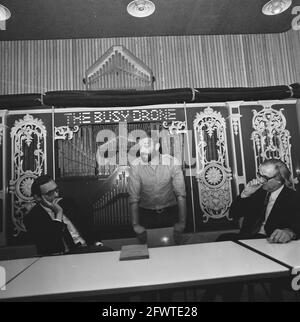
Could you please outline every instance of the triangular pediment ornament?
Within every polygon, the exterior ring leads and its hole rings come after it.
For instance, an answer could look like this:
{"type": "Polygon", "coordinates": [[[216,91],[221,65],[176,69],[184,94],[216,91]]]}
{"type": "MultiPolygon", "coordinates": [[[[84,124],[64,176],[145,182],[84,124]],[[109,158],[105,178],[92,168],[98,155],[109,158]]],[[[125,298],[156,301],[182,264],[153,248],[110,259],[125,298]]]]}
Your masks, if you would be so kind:
{"type": "Polygon", "coordinates": [[[127,49],[123,46],[119,45],[117,46],[113,46],[88,68],[86,72],[85,82],[88,90],[99,89],[135,89],[146,90],[153,89],[153,83],[154,79],[152,70],[141,60],[134,55],[127,49]]]}

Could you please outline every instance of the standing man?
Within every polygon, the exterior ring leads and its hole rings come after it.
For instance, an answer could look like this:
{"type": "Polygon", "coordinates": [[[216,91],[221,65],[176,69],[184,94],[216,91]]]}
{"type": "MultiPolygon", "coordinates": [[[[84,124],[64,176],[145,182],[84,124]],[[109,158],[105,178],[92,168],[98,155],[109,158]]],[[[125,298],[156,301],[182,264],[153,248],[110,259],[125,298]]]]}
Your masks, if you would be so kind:
{"type": "Polygon", "coordinates": [[[147,239],[146,229],[174,226],[174,239],[176,243],[180,243],[181,235],[185,228],[186,224],[186,193],[183,173],[178,161],[169,155],[161,155],[159,152],[160,145],[158,141],[148,137],[139,140],[140,157],[134,160],[130,169],[129,181],[128,185],[129,199],[133,228],[139,239],[142,243],[146,243],[147,239]]]}
{"type": "Polygon", "coordinates": [[[33,182],[31,189],[32,195],[36,201],[36,205],[32,209],[24,218],[24,223],[27,230],[37,247],[38,253],[42,255],[65,253],[73,250],[79,246],[86,246],[86,242],[80,235],[78,231],[69,218],[70,218],[75,210],[74,205],[59,197],[59,191],[56,183],[49,175],[42,175],[33,182]]]}
{"type": "Polygon", "coordinates": [[[239,218],[244,217],[242,227],[239,234],[229,234],[221,235],[218,240],[261,238],[268,238],[269,242],[278,243],[286,243],[292,240],[300,238],[300,204],[298,199],[298,195],[293,189],[293,185],[290,172],[285,163],[277,159],[271,159],[265,161],[260,165],[257,177],[249,182],[241,194],[232,204],[230,210],[230,216],[234,218],[239,218]]]}

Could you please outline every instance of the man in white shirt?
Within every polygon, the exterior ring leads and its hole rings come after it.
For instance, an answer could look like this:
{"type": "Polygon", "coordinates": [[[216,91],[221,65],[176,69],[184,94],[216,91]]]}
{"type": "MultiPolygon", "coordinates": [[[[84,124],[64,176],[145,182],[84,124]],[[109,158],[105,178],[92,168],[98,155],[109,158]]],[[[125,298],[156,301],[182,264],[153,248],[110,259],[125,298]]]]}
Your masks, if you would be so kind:
{"type": "Polygon", "coordinates": [[[147,234],[146,229],[160,228],[174,226],[174,239],[177,244],[181,243],[182,239],[182,234],[185,228],[186,222],[186,192],[183,172],[178,160],[171,156],[166,154],[160,154],[159,150],[160,144],[158,139],[149,137],[144,138],[139,141],[140,153],[140,157],[134,160],[131,165],[128,185],[129,199],[133,228],[139,240],[144,244],[147,239],[147,234]]]}
{"type": "Polygon", "coordinates": [[[234,218],[239,218],[244,217],[242,227],[239,234],[229,234],[221,235],[217,240],[229,240],[258,238],[268,238],[269,242],[278,243],[286,243],[292,240],[300,237],[300,210],[298,198],[298,194],[293,189],[293,184],[290,172],[283,161],[275,159],[270,159],[261,164],[256,178],[250,181],[242,192],[231,205],[230,212],[230,216],[234,218]]]}

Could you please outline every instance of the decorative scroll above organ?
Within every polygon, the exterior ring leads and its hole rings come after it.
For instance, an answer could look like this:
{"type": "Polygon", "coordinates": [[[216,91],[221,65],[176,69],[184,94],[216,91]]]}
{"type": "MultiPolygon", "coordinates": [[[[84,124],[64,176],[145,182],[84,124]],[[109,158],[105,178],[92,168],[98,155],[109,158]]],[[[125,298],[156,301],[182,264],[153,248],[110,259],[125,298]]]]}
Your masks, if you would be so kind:
{"type": "Polygon", "coordinates": [[[72,129],[68,126],[62,126],[60,127],[55,127],[54,131],[55,133],[55,140],[63,139],[63,140],[67,139],[71,140],[73,138],[73,134],[79,130],[79,126],[74,126],[74,128],[72,129]]]}

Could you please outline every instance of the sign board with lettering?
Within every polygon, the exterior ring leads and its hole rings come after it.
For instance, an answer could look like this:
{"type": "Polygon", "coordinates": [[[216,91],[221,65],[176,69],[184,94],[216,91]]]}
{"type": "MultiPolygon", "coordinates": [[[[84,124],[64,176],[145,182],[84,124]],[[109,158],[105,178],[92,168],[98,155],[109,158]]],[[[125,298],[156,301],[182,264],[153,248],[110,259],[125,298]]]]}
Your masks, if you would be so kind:
{"type": "Polygon", "coordinates": [[[161,122],[165,121],[169,122],[176,121],[184,121],[184,113],[183,108],[172,108],[168,107],[150,108],[137,108],[133,109],[129,108],[119,109],[121,108],[108,110],[107,109],[92,111],[78,111],[78,109],[70,110],[69,108],[67,112],[65,112],[58,110],[55,111],[55,126],[68,126],[72,127],[76,125],[97,124],[108,124],[124,122],[130,123],[155,122],[161,122]]]}

